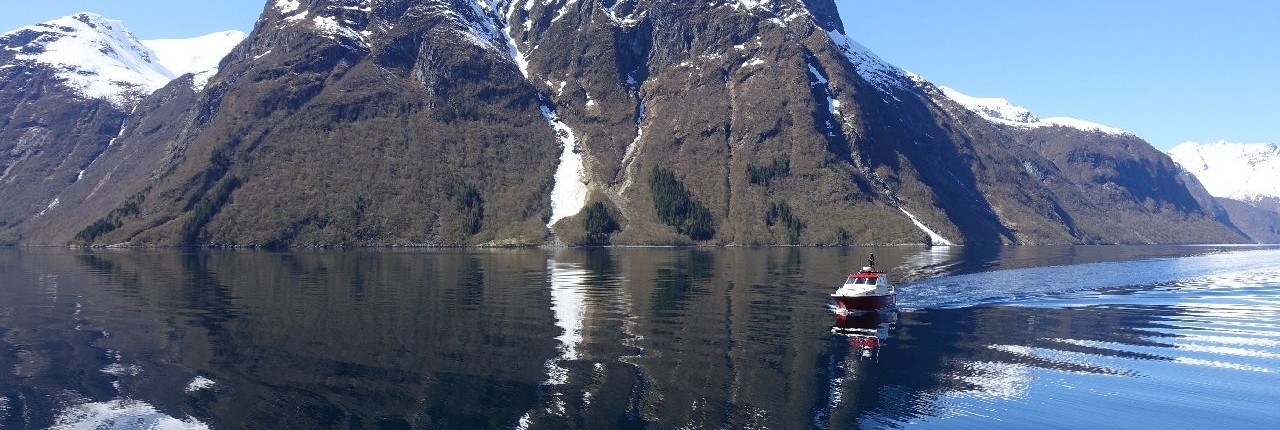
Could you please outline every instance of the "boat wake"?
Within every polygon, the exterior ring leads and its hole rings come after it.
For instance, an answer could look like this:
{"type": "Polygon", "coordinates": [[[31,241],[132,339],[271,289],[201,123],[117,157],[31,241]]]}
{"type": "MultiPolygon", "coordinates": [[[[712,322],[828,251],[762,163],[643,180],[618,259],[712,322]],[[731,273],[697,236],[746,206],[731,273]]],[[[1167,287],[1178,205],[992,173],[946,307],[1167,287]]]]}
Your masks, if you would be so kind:
{"type": "Polygon", "coordinates": [[[938,308],[955,308],[999,304],[1020,304],[1033,305],[1038,302],[1084,295],[1115,294],[1120,291],[1150,289],[1169,282],[1201,279],[1235,273],[1261,271],[1280,272],[1280,250],[1265,249],[1227,252],[1190,257],[1164,258],[1122,262],[1111,262],[1001,270],[927,279],[898,287],[898,307],[903,310],[938,308]]]}

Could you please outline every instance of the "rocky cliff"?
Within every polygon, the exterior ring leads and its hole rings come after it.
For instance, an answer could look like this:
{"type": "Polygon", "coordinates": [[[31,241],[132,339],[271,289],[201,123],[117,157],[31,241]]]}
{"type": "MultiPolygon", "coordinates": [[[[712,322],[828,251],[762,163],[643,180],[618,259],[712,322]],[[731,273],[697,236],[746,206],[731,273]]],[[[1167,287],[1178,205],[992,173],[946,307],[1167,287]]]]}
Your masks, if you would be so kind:
{"type": "Polygon", "coordinates": [[[1030,128],[997,122],[930,83],[883,61],[848,37],[831,0],[668,2],[637,0],[514,2],[491,0],[281,0],[268,3],[253,32],[228,55],[204,87],[174,82],[140,102],[117,140],[60,195],[61,203],[38,219],[17,217],[15,231],[27,243],[55,243],[236,246],[612,244],[1139,243],[1230,242],[1243,240],[1196,200],[1169,160],[1135,136],[1054,123],[1030,128]]]}

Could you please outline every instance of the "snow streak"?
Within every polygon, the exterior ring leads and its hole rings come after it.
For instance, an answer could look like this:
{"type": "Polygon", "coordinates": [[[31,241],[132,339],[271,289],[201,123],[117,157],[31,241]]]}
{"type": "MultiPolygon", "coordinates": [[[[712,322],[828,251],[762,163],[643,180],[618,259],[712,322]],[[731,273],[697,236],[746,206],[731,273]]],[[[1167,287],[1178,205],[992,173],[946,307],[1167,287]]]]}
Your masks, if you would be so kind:
{"type": "MultiPolygon", "coordinates": [[[[572,128],[560,119],[553,103],[548,96],[540,92],[537,94],[541,113],[562,146],[562,151],[554,177],[554,182],[551,194],[552,213],[546,226],[550,228],[559,220],[578,214],[585,205],[588,193],[585,167],[575,134],[572,128]]],[[[516,65],[526,80],[531,83],[528,59],[512,35],[509,20],[518,5],[496,0],[473,0],[473,9],[481,23],[469,25],[477,39],[487,39],[496,44],[504,45],[510,60],[516,65]]],[[[531,6],[530,2],[523,5],[526,10],[531,6]]]]}
{"type": "Polygon", "coordinates": [[[906,210],[905,208],[899,207],[899,210],[909,217],[914,224],[930,237],[932,244],[937,245],[942,245],[947,246],[954,245],[954,243],[928,227],[915,216],[906,210]]]}

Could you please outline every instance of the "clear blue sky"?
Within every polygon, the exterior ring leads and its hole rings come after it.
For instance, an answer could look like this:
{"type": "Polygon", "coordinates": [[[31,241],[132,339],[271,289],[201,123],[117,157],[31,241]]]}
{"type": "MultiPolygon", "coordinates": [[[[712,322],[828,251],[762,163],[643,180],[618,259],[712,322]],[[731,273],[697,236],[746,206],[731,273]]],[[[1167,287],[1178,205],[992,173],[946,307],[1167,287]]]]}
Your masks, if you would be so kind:
{"type": "Polygon", "coordinates": [[[0,18],[0,32],[6,32],[20,27],[82,12],[94,12],[109,18],[120,20],[140,39],[157,39],[193,37],[220,31],[237,29],[249,33],[268,0],[215,0],[201,1],[179,0],[6,0],[0,18]]]}
{"type": "MultiPolygon", "coordinates": [[[[1280,2],[1264,0],[1081,0],[1059,1],[991,0],[837,0],[849,34],[887,60],[936,82],[978,97],[1004,97],[1042,117],[1069,116],[1123,128],[1141,136],[1163,150],[1186,140],[1280,143],[1280,2]]],[[[249,31],[267,0],[176,1],[172,0],[35,0],[10,3],[0,18],[0,32],[86,10],[121,20],[141,39],[190,37],[228,29],[249,31]]]]}
{"type": "Polygon", "coordinates": [[[893,64],[975,97],[1004,97],[1042,117],[1071,116],[1129,130],[1163,150],[1187,140],[1280,143],[1280,2],[1265,0],[1080,0],[1062,1],[988,0],[836,0],[849,35],[893,64]]]}

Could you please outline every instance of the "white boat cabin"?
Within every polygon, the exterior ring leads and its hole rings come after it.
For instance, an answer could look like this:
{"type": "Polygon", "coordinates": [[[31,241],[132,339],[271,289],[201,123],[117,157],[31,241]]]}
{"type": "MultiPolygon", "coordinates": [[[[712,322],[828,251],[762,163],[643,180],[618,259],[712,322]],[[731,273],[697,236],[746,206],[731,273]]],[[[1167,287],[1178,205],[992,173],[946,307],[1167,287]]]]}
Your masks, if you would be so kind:
{"type": "Polygon", "coordinates": [[[876,271],[869,266],[856,273],[850,273],[845,282],[837,292],[838,295],[854,296],[867,295],[889,295],[894,294],[894,289],[887,276],[884,272],[876,271]]]}

